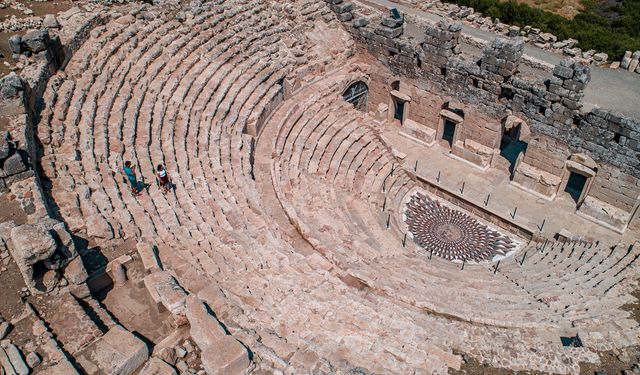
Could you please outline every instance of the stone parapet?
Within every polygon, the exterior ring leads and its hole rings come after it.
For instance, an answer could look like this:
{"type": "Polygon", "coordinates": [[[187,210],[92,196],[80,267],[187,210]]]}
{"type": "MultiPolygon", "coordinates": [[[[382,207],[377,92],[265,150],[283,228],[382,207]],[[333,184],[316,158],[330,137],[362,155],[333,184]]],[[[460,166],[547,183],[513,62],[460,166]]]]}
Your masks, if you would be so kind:
{"type": "Polygon", "coordinates": [[[483,51],[483,56],[481,60],[481,68],[486,71],[501,76],[505,82],[517,72],[524,49],[524,42],[521,38],[511,39],[496,38],[490,45],[486,45],[483,51]]]}
{"type": "Polygon", "coordinates": [[[353,4],[350,2],[346,2],[342,0],[325,0],[329,6],[331,10],[335,12],[338,19],[343,22],[347,22],[353,20],[353,14],[352,12],[353,8],[353,4]]]}
{"type": "Polygon", "coordinates": [[[438,24],[425,27],[425,35],[421,53],[422,59],[429,62],[434,65],[441,66],[446,65],[449,59],[453,56],[460,54],[459,39],[462,28],[462,24],[458,22],[453,22],[442,20],[438,24]]]}
{"type": "Polygon", "coordinates": [[[386,38],[396,38],[400,37],[403,33],[404,29],[404,17],[397,18],[393,16],[384,16],[382,19],[380,24],[375,28],[375,33],[382,36],[386,38]]]}

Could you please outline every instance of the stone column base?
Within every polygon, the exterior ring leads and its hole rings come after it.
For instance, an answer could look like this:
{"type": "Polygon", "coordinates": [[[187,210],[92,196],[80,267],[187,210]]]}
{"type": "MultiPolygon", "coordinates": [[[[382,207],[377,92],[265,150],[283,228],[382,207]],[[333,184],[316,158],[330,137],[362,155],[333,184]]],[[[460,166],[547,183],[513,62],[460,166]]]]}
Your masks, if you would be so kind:
{"type": "Polygon", "coordinates": [[[625,231],[631,218],[631,213],[622,210],[595,198],[587,196],[576,213],[580,216],[621,234],[625,231]]]}
{"type": "Polygon", "coordinates": [[[548,200],[555,198],[558,188],[561,182],[561,178],[552,174],[548,173],[521,161],[516,169],[511,184],[535,195],[548,200]]]}
{"type": "Polygon", "coordinates": [[[484,171],[489,168],[494,154],[493,149],[490,148],[472,140],[467,140],[463,141],[456,141],[453,145],[451,152],[454,157],[468,162],[484,171]]]}

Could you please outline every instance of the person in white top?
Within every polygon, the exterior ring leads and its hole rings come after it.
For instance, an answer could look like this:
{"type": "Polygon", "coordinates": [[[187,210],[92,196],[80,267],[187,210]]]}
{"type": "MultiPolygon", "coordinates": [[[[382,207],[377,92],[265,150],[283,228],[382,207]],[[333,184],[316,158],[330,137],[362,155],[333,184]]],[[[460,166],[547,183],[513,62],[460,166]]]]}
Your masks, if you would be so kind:
{"type": "Polygon", "coordinates": [[[158,182],[160,186],[163,190],[165,194],[170,191],[171,185],[167,173],[163,165],[159,164],[156,169],[156,175],[158,182]]]}

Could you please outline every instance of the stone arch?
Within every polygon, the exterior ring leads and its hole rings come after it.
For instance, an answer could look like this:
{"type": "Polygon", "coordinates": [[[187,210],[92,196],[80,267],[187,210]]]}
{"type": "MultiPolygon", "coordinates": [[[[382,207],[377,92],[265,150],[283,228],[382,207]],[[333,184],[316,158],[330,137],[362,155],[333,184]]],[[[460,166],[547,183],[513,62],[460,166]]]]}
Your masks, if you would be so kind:
{"type": "Polygon", "coordinates": [[[398,80],[396,80],[391,83],[391,90],[400,91],[400,81],[398,80]]]}
{"type": "Polygon", "coordinates": [[[509,115],[502,120],[499,150],[500,155],[509,163],[509,171],[511,175],[516,168],[518,159],[525,153],[530,139],[531,133],[529,126],[525,121],[513,115],[509,115]]]}
{"type": "Polygon", "coordinates": [[[368,95],[369,89],[367,84],[362,80],[358,80],[351,83],[343,93],[343,99],[348,102],[354,105],[355,108],[366,113],[368,109],[368,95]]]}

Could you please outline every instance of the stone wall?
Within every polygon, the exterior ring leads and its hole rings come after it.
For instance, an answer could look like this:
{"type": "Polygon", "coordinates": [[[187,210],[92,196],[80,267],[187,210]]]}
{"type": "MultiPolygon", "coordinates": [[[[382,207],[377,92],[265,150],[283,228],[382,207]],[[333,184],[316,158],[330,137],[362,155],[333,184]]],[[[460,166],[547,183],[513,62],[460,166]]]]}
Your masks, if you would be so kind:
{"type": "Polygon", "coordinates": [[[598,170],[598,172],[590,191],[590,196],[596,199],[609,203],[613,206],[618,208],[626,212],[631,212],[637,203],[637,192],[639,184],[638,178],[626,174],[617,169],[605,166],[598,170]]]}
{"type": "MultiPolygon", "coordinates": [[[[620,229],[627,225],[612,216],[625,215],[628,223],[640,194],[640,122],[599,108],[586,113],[582,109],[581,99],[590,80],[589,66],[570,59],[563,60],[553,69],[552,76],[532,79],[522,76],[518,68],[523,54],[523,42],[520,38],[497,39],[483,49],[480,59],[460,53],[459,38],[461,25],[445,21],[425,27],[423,41],[405,36],[403,19],[395,21],[393,31],[388,30],[390,23],[385,13],[361,15],[356,6],[350,7],[351,19],[342,23],[355,39],[361,55],[371,55],[382,64],[387,73],[372,72],[370,87],[370,106],[372,110],[388,104],[391,81],[400,80],[411,99],[406,132],[413,138],[437,139],[441,106],[451,100],[460,103],[465,118],[452,149],[452,153],[483,168],[493,165],[498,154],[504,119],[511,114],[521,119],[532,132],[526,153],[519,158],[513,176],[514,184],[552,200],[566,182],[568,159],[575,154],[585,155],[597,163],[596,176],[584,201],[587,206],[612,206],[617,212],[605,217],[591,213],[586,214],[620,229]]],[[[334,5],[343,1],[333,0],[334,5]]]]}

